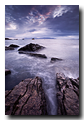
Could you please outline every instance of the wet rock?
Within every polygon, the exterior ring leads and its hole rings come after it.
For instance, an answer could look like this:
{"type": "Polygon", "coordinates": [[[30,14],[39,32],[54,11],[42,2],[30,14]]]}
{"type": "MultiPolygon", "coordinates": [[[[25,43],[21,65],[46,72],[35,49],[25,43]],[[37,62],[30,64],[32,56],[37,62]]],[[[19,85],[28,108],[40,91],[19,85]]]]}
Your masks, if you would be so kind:
{"type": "Polygon", "coordinates": [[[57,96],[58,106],[57,114],[60,115],[79,115],[79,79],[74,79],[66,77],[65,76],[63,73],[57,73],[56,75],[57,85],[57,89],[58,91],[56,95],[57,96]]]}
{"type": "Polygon", "coordinates": [[[6,93],[5,100],[5,114],[8,115],[45,115],[47,114],[46,105],[45,95],[43,90],[42,87],[42,82],[41,78],[37,77],[33,78],[35,79],[29,79],[29,78],[24,80],[14,87],[14,89],[10,91],[7,90],[5,93],[6,93]]]}
{"type": "Polygon", "coordinates": [[[5,69],[5,75],[7,75],[11,73],[11,71],[7,69],[5,69]]]}
{"type": "Polygon", "coordinates": [[[62,59],[58,58],[56,58],[52,57],[50,62],[53,63],[58,61],[62,61],[62,59]]]}
{"type": "Polygon", "coordinates": [[[9,47],[5,46],[5,50],[14,50],[14,48],[13,47],[9,47]]]}
{"type": "Polygon", "coordinates": [[[22,51],[19,51],[20,54],[26,54],[31,56],[43,58],[47,58],[48,57],[44,54],[31,53],[26,52],[22,51]]]}
{"type": "Polygon", "coordinates": [[[15,47],[15,48],[20,46],[13,44],[12,44],[8,47],[15,47]]]}
{"type": "Polygon", "coordinates": [[[37,44],[35,44],[31,43],[19,49],[18,51],[34,51],[32,52],[40,50],[44,48],[46,48],[37,44]]]}

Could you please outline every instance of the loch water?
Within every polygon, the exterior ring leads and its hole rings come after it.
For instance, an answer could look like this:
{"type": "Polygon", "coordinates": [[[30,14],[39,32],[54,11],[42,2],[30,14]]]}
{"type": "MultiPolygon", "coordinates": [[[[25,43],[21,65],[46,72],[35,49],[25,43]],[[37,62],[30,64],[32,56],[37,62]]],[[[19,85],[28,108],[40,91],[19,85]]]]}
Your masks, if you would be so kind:
{"type": "Polygon", "coordinates": [[[15,48],[14,50],[6,50],[5,53],[5,68],[11,70],[11,74],[5,76],[5,90],[10,90],[21,81],[27,78],[33,78],[36,76],[38,76],[42,78],[42,83],[46,97],[47,103],[48,114],[51,115],[56,115],[57,111],[56,92],[56,73],[62,72],[63,73],[67,76],[72,78],[76,78],[79,77],[79,40],[67,40],[49,39],[37,39],[33,40],[31,39],[27,39],[23,40],[19,39],[20,40],[5,40],[5,46],[9,46],[11,44],[16,44],[20,46],[19,48],[15,48]],[[39,58],[30,56],[26,54],[19,54],[18,49],[23,46],[29,44],[29,43],[33,43],[38,44],[45,47],[46,48],[35,53],[44,54],[47,56],[47,59],[39,58]],[[60,58],[64,60],[60,61],[59,61],[52,63],[50,61],[52,57],[60,58]]]}

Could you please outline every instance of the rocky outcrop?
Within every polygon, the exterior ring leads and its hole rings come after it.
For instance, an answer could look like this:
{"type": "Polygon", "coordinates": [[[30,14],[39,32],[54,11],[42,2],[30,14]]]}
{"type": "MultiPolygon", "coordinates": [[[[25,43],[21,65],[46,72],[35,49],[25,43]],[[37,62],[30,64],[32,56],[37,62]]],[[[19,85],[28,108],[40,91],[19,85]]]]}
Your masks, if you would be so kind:
{"type": "Polygon", "coordinates": [[[25,54],[35,57],[43,58],[47,58],[48,57],[44,54],[31,53],[26,52],[22,51],[19,51],[20,54],[25,54]]]}
{"type": "Polygon", "coordinates": [[[5,46],[5,50],[14,50],[14,48],[20,47],[18,45],[12,44],[9,46],[5,46]]]}
{"type": "Polygon", "coordinates": [[[5,69],[5,75],[7,75],[11,73],[11,71],[7,69],[5,69]]]}
{"type": "Polygon", "coordinates": [[[8,47],[13,47],[16,48],[20,46],[13,44],[12,44],[8,47]]]}
{"type": "Polygon", "coordinates": [[[44,47],[37,44],[36,44],[31,43],[19,49],[18,51],[32,51],[33,52],[43,49],[44,47]]]}
{"type": "Polygon", "coordinates": [[[58,58],[56,58],[52,57],[50,62],[53,63],[57,61],[62,61],[62,59],[58,58]]]}
{"type": "Polygon", "coordinates": [[[63,73],[58,73],[56,74],[57,86],[57,90],[58,90],[57,94],[58,108],[58,113],[56,114],[61,115],[79,115],[79,78],[75,79],[70,78],[66,77],[65,76],[63,73]]]}
{"type": "Polygon", "coordinates": [[[5,50],[14,50],[14,48],[13,47],[9,47],[5,46],[5,50]]]}
{"type": "Polygon", "coordinates": [[[37,77],[33,78],[35,79],[28,79],[30,78],[23,80],[25,81],[22,81],[11,90],[8,91],[7,89],[5,92],[5,114],[8,115],[46,115],[47,113],[46,106],[46,102],[44,92],[42,88],[42,82],[41,78],[37,77]]]}

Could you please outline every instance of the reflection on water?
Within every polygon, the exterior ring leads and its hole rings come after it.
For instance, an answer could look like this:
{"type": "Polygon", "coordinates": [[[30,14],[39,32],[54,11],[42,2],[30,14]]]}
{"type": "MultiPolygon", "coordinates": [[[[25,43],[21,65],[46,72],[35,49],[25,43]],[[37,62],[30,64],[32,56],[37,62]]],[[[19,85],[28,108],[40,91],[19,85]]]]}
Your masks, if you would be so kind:
{"type": "Polygon", "coordinates": [[[5,68],[9,69],[11,70],[11,74],[6,76],[5,79],[5,89],[8,90],[12,89],[12,88],[22,80],[26,79],[27,78],[33,78],[36,76],[38,76],[42,78],[43,82],[43,87],[45,92],[48,105],[47,104],[48,109],[48,113],[51,115],[55,115],[56,113],[56,87],[55,89],[56,81],[56,73],[61,72],[63,72],[66,76],[76,78],[79,76],[79,41],[77,40],[62,40],[48,39],[46,40],[42,39],[38,40],[38,39],[33,41],[28,39],[29,40],[25,39],[27,40],[7,40],[5,41],[5,45],[7,46],[11,44],[16,44],[20,46],[20,47],[15,49],[16,50],[5,51],[5,68]],[[39,53],[45,54],[47,57],[47,59],[44,59],[32,57],[24,54],[19,54],[18,51],[19,48],[25,45],[30,43],[32,43],[30,42],[39,44],[45,47],[47,47],[46,48],[38,52],[39,53]],[[51,57],[57,57],[63,59],[62,61],[58,61],[54,63],[50,63],[51,57]]]}

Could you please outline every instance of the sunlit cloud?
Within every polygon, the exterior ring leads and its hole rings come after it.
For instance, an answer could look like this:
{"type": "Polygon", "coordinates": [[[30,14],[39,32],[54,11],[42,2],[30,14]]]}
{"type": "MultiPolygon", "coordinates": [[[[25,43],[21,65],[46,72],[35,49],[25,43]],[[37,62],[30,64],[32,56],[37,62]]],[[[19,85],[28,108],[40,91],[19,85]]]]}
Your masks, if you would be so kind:
{"type": "Polygon", "coordinates": [[[5,29],[10,30],[15,30],[17,28],[15,24],[10,23],[8,27],[5,29]]]}
{"type": "Polygon", "coordinates": [[[68,12],[69,8],[68,8],[65,6],[59,6],[54,10],[53,14],[53,18],[61,16],[65,13],[68,12]]]}

